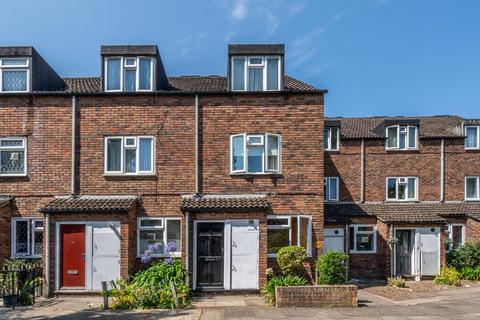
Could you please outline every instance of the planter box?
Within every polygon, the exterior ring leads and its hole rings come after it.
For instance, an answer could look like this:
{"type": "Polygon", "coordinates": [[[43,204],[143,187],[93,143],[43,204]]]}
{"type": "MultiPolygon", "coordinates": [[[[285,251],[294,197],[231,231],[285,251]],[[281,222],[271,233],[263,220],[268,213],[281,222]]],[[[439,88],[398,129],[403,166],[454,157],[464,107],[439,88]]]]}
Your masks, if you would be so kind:
{"type": "Polygon", "coordinates": [[[315,286],[278,287],[277,286],[275,291],[277,307],[358,307],[358,287],[354,285],[317,285],[315,286]]]}

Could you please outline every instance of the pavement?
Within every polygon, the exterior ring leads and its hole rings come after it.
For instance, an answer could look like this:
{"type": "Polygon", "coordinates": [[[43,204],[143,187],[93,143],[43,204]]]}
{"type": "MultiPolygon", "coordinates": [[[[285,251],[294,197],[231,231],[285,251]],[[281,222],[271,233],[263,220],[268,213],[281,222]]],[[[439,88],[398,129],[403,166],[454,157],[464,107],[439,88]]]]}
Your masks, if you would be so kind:
{"type": "Polygon", "coordinates": [[[236,319],[240,320],[257,319],[292,319],[297,320],[330,319],[380,319],[385,320],[408,319],[422,320],[437,319],[480,319],[480,287],[446,290],[432,298],[408,300],[397,302],[359,290],[359,308],[276,308],[266,305],[260,296],[252,295],[239,295],[233,296],[223,295],[196,297],[192,308],[177,311],[163,310],[135,311],[98,311],[101,306],[102,299],[98,297],[68,297],[53,299],[47,299],[32,307],[22,307],[14,310],[1,308],[0,313],[0,319],[65,319],[69,320],[86,319],[126,319],[131,320],[144,319],[213,320],[236,319]]]}

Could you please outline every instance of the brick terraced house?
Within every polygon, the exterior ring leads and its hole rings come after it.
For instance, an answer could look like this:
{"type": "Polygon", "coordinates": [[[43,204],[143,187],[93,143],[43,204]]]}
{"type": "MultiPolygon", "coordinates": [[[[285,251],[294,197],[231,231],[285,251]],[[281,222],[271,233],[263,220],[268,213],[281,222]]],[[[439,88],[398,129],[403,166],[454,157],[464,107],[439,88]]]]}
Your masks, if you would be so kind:
{"type": "Polygon", "coordinates": [[[229,45],[227,76],[167,76],[157,47],[149,45],[133,46],[101,46],[100,77],[82,78],[61,78],[32,47],[0,47],[0,195],[0,258],[43,258],[46,292],[99,291],[102,281],[131,275],[141,267],[141,256],[152,244],[155,257],[179,256],[188,269],[193,290],[257,290],[266,282],[266,267],[274,264],[277,249],[290,244],[303,245],[313,259],[323,246],[323,96],[325,92],[284,74],[284,45],[229,45]],[[165,244],[174,242],[176,249],[170,252],[165,251],[165,244]]]}
{"type": "Polygon", "coordinates": [[[456,116],[424,117],[325,118],[325,230],[325,250],[336,249],[349,252],[349,271],[351,277],[383,277],[391,275],[411,276],[417,278],[436,275],[444,262],[446,251],[470,241],[480,241],[480,196],[479,192],[480,160],[479,129],[480,121],[463,119],[456,116]]]}

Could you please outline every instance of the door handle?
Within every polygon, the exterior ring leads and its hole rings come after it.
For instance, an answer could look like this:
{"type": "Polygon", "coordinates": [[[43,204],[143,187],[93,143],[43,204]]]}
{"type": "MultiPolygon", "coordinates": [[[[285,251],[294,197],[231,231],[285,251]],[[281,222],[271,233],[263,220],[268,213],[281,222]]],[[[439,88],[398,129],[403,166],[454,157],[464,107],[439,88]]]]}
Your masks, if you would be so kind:
{"type": "Polygon", "coordinates": [[[236,248],[237,246],[238,245],[234,242],[232,242],[232,247],[236,248]]]}
{"type": "Polygon", "coordinates": [[[80,254],[82,255],[82,258],[85,263],[85,253],[80,254]]]}
{"type": "Polygon", "coordinates": [[[237,270],[235,266],[232,266],[232,271],[234,272],[238,271],[237,270]]]}

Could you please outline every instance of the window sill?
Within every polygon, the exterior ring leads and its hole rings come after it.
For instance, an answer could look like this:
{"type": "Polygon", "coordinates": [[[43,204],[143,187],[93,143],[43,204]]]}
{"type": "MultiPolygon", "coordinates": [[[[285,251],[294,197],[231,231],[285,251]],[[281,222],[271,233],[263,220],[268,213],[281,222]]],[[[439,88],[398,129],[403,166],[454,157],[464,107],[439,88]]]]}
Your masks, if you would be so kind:
{"type": "Polygon", "coordinates": [[[0,174],[0,178],[17,178],[19,177],[24,178],[28,176],[27,174],[0,174]]]}
{"type": "Polygon", "coordinates": [[[385,148],[386,152],[393,153],[400,153],[411,152],[415,152],[415,153],[420,151],[420,149],[416,148],[414,149],[386,149],[385,148]]]}
{"type": "Polygon", "coordinates": [[[42,259],[42,255],[30,255],[26,256],[18,255],[13,255],[12,254],[11,259],[42,259]]]}
{"type": "Polygon", "coordinates": [[[417,199],[407,200],[400,200],[389,199],[385,200],[385,203],[420,203],[421,201],[417,199]]]}
{"type": "MultiPolygon", "coordinates": [[[[176,253],[172,253],[169,255],[151,255],[149,256],[155,259],[156,258],[180,258],[181,256],[181,252],[174,252],[176,253]]],[[[139,255],[137,254],[136,258],[139,259],[141,259],[143,255],[139,255]]]]}
{"type": "Polygon", "coordinates": [[[465,199],[465,202],[480,202],[480,198],[476,199],[465,199]]]}
{"type": "Polygon", "coordinates": [[[235,177],[247,177],[251,178],[260,177],[281,177],[284,175],[281,173],[246,173],[242,172],[240,173],[230,173],[230,176],[235,177]]]}
{"type": "Polygon", "coordinates": [[[109,179],[128,180],[132,180],[153,179],[157,179],[156,174],[103,174],[103,176],[105,179],[109,179]]]}
{"type": "Polygon", "coordinates": [[[357,255],[364,254],[376,254],[376,251],[349,251],[349,254],[353,254],[357,255]]]}

